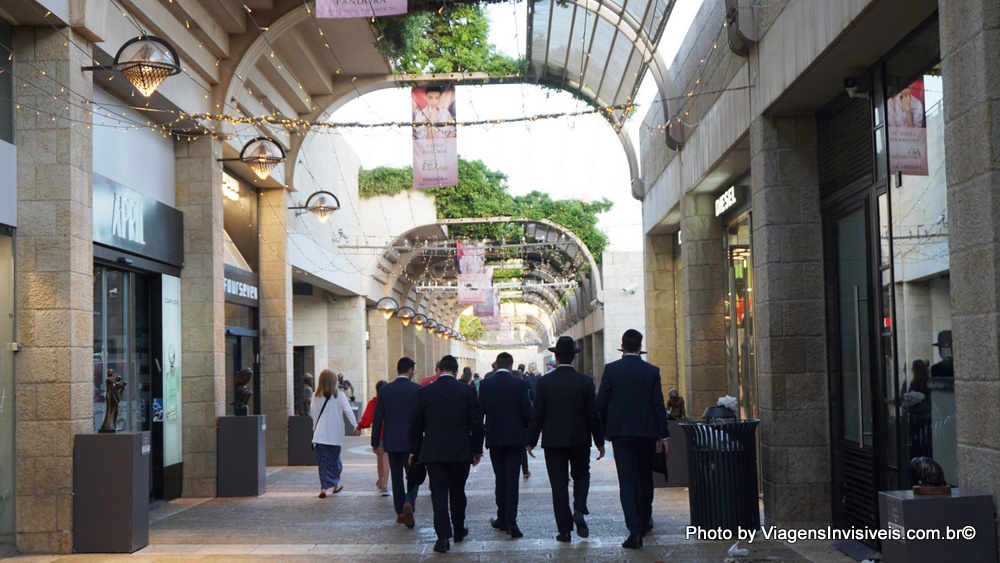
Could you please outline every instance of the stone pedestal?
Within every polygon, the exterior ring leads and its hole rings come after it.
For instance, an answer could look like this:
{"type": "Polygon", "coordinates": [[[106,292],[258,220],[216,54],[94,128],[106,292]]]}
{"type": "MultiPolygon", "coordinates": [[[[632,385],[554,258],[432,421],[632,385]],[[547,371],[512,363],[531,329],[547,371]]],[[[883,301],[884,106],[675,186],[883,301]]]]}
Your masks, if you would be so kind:
{"type": "Polygon", "coordinates": [[[992,495],[954,487],[949,495],[915,495],[911,490],[879,492],[880,529],[899,535],[904,539],[887,539],[882,541],[882,557],[886,563],[900,562],[967,561],[997,561],[995,518],[992,495]],[[908,530],[918,531],[928,537],[938,533],[941,539],[905,539],[908,530]]]}
{"type": "Polygon", "coordinates": [[[73,472],[73,551],[80,553],[132,553],[147,546],[149,542],[149,512],[150,432],[125,432],[112,434],[77,434],[74,441],[73,472]]]}
{"type": "Polygon", "coordinates": [[[218,466],[217,489],[219,497],[237,497],[258,496],[266,492],[265,449],[266,416],[260,415],[252,416],[226,416],[218,418],[218,466]]]}
{"type": "Polygon", "coordinates": [[[316,466],[317,462],[314,450],[312,449],[313,419],[309,416],[291,416],[288,420],[288,466],[316,466]]]}

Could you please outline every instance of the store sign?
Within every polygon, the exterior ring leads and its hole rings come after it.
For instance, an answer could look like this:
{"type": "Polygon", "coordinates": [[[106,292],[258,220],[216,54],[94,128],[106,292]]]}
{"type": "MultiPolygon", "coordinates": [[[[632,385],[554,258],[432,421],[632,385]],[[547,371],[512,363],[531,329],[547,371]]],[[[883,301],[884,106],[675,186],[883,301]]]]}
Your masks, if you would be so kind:
{"type": "Polygon", "coordinates": [[[147,258],[179,267],[183,267],[183,215],[179,210],[98,174],[93,174],[93,235],[95,243],[129,252],[147,258]]]}
{"type": "Polygon", "coordinates": [[[715,200],[715,214],[717,218],[731,208],[736,205],[737,201],[736,186],[732,186],[718,198],[715,200]]]}
{"type": "Polygon", "coordinates": [[[241,269],[226,265],[224,269],[224,289],[225,301],[255,307],[259,305],[259,281],[257,277],[251,273],[241,269]]]}

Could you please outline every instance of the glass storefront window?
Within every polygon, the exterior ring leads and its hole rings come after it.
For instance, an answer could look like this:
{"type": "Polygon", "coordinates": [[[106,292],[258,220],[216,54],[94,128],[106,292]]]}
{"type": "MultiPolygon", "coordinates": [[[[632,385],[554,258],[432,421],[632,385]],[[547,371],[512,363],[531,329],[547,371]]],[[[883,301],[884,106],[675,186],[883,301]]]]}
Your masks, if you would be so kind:
{"type": "Polygon", "coordinates": [[[95,431],[102,426],[105,412],[106,381],[110,369],[119,374],[126,385],[119,407],[115,428],[120,431],[150,431],[151,387],[151,357],[150,290],[147,278],[139,274],[95,264],[94,271],[93,415],[95,431]]]}
{"type": "Polygon", "coordinates": [[[942,466],[947,482],[958,485],[955,428],[954,373],[952,364],[951,311],[943,106],[943,83],[937,58],[938,25],[934,23],[919,33],[886,63],[886,109],[889,145],[889,171],[896,177],[890,192],[890,221],[894,300],[899,402],[898,438],[903,463],[916,456],[930,456],[942,466]]]}
{"type": "Polygon", "coordinates": [[[737,395],[741,419],[758,418],[757,377],[755,359],[755,342],[753,296],[753,276],[751,244],[751,213],[746,213],[726,227],[725,242],[726,266],[725,335],[729,389],[737,395]]]}

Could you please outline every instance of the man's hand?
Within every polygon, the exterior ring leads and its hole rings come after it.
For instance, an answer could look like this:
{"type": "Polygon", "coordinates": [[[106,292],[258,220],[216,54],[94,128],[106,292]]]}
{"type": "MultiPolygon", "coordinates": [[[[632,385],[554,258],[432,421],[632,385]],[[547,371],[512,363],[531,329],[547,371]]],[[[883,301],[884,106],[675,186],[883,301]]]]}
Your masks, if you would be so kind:
{"type": "Polygon", "coordinates": [[[474,454],[473,458],[473,462],[472,465],[475,466],[480,462],[482,458],[482,454],[474,454]]]}
{"type": "Polygon", "coordinates": [[[527,452],[530,457],[535,458],[535,457],[533,453],[533,446],[529,446],[525,448],[527,452]]]}
{"type": "Polygon", "coordinates": [[[662,453],[669,456],[669,441],[665,439],[662,439],[657,442],[655,451],[657,454],[662,453]]]}
{"type": "Polygon", "coordinates": [[[597,456],[596,460],[599,460],[603,458],[605,454],[605,448],[602,444],[601,446],[598,446],[599,455],[597,456]]]}
{"type": "Polygon", "coordinates": [[[356,427],[353,432],[354,437],[355,436],[359,436],[362,434],[362,430],[360,427],[356,427]]]}
{"type": "Polygon", "coordinates": [[[376,455],[381,455],[384,451],[384,447],[382,446],[378,446],[373,448],[373,453],[376,455]]]}
{"type": "Polygon", "coordinates": [[[408,465],[412,465],[413,462],[415,457],[414,454],[410,454],[408,457],[408,465]]]}

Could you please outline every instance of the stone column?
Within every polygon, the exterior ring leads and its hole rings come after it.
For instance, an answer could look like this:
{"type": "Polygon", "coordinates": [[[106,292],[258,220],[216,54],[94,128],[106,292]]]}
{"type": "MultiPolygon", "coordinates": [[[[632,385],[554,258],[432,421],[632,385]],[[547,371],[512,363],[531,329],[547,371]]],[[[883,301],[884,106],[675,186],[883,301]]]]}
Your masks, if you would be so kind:
{"type": "Polygon", "coordinates": [[[265,444],[267,465],[286,465],[288,417],[293,413],[293,378],[292,329],[293,299],[291,269],[287,256],[286,195],[284,189],[266,189],[259,193],[259,252],[260,300],[259,317],[260,339],[260,371],[261,409],[266,418],[265,444]]]}
{"type": "Polygon", "coordinates": [[[415,330],[412,324],[405,328],[397,319],[397,322],[392,322],[387,325],[386,359],[385,369],[388,376],[395,377],[395,373],[397,361],[404,355],[404,335],[411,333],[415,330]]]}
{"type": "Polygon", "coordinates": [[[725,277],[721,221],[715,216],[714,199],[710,194],[685,194],[682,200],[683,215],[681,224],[682,236],[682,299],[684,306],[685,387],[690,398],[688,414],[698,418],[707,407],[716,405],[718,398],[727,394],[726,361],[724,335],[724,285],[725,277]]]}
{"type": "Polygon", "coordinates": [[[388,344],[390,327],[402,327],[398,319],[385,319],[381,312],[372,309],[367,311],[367,320],[369,336],[367,354],[367,362],[368,384],[374,396],[374,387],[378,380],[392,381],[395,371],[395,360],[391,361],[393,368],[389,368],[388,344]]]}
{"type": "Polygon", "coordinates": [[[765,521],[781,527],[823,527],[831,520],[829,410],[824,314],[822,223],[819,202],[815,117],[811,116],[759,117],[751,126],[751,165],[753,249],[759,390],[761,458],[764,487],[765,521]]]}
{"type": "Polygon", "coordinates": [[[181,273],[182,315],[183,323],[182,344],[184,367],[182,390],[183,412],[183,497],[214,497],[216,493],[217,463],[217,417],[225,415],[225,378],[229,375],[225,363],[224,332],[225,321],[224,288],[222,174],[216,159],[221,152],[218,143],[208,138],[175,141],[175,175],[177,208],[184,213],[184,233],[185,265],[181,273]]]}
{"type": "Polygon", "coordinates": [[[995,125],[1000,115],[996,99],[1000,78],[996,70],[996,55],[1000,50],[1000,0],[971,0],[966,2],[940,1],[940,34],[944,91],[944,105],[951,287],[959,483],[961,487],[993,494],[995,503],[1000,494],[1000,425],[995,404],[1000,392],[1000,235],[1000,173],[996,164],[1000,159],[1000,142],[995,125]]]}
{"type": "Polygon", "coordinates": [[[71,553],[72,547],[73,440],[76,434],[93,433],[93,307],[92,146],[89,109],[78,106],[79,97],[92,98],[92,77],[80,68],[93,63],[77,46],[89,49],[89,42],[67,28],[56,30],[46,26],[14,29],[15,60],[20,74],[14,85],[15,109],[14,123],[18,146],[18,226],[16,243],[17,337],[22,347],[16,358],[17,372],[14,389],[7,392],[7,409],[16,406],[16,507],[8,501],[6,510],[16,510],[16,543],[21,553],[71,553]],[[66,110],[68,94],[60,92],[58,82],[74,92],[74,101],[66,110]]]}
{"type": "Polygon", "coordinates": [[[348,297],[340,300],[332,306],[328,320],[328,342],[329,368],[336,373],[343,373],[345,378],[351,381],[354,388],[356,400],[364,406],[371,393],[367,385],[367,363],[365,359],[366,343],[365,339],[366,323],[366,303],[364,297],[348,297]]]}
{"type": "MultiPolygon", "coordinates": [[[[674,246],[675,234],[645,236],[644,260],[645,264],[645,294],[647,334],[644,335],[644,347],[648,352],[647,360],[661,369],[661,383],[664,389],[664,398],[669,387],[677,387],[682,397],[690,401],[683,375],[684,366],[683,355],[683,348],[678,346],[678,313],[677,309],[674,246]]],[[[607,339],[620,340],[621,335],[606,335],[607,339]]]]}

